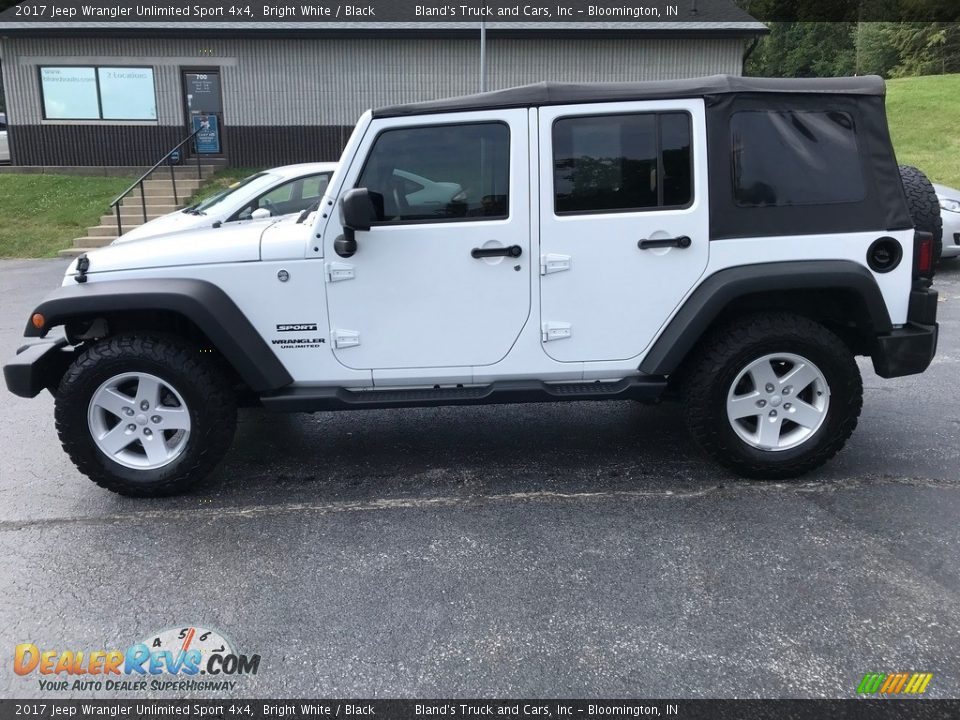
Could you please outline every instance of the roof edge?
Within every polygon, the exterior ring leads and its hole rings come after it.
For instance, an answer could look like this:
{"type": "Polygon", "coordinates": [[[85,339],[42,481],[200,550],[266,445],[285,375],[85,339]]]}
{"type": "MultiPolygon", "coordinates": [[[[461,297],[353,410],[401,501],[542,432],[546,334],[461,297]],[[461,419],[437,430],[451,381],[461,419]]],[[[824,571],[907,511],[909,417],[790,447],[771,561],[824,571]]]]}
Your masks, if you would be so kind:
{"type": "Polygon", "coordinates": [[[753,94],[817,94],[879,96],[885,96],[885,82],[881,77],[873,75],[854,77],[826,78],[756,78],[727,75],[715,75],[701,78],[625,83],[556,83],[548,82],[465,96],[373,109],[373,117],[389,117],[459,111],[532,107],[563,104],[612,102],[638,100],[695,98],[734,93],[753,94]]]}

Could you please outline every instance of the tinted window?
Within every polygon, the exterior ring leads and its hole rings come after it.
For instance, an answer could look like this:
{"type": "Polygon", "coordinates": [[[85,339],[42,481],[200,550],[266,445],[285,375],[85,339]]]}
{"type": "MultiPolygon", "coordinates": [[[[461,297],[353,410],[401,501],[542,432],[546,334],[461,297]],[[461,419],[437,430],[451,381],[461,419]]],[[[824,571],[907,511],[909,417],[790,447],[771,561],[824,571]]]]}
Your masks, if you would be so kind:
{"type": "Polygon", "coordinates": [[[508,213],[509,153],[509,128],[499,122],[395,129],[383,132],[376,140],[356,187],[366,187],[372,194],[381,222],[423,221],[506,217],[508,213]]]}
{"type": "Polygon", "coordinates": [[[692,198],[691,133],[689,116],[685,113],[642,114],[565,118],[555,121],[553,131],[555,213],[644,210],[687,205],[692,198]]]}
{"type": "Polygon", "coordinates": [[[734,195],[738,205],[745,206],[781,206],[856,202],[866,197],[853,119],[845,112],[750,111],[735,113],[731,118],[734,195]]]}

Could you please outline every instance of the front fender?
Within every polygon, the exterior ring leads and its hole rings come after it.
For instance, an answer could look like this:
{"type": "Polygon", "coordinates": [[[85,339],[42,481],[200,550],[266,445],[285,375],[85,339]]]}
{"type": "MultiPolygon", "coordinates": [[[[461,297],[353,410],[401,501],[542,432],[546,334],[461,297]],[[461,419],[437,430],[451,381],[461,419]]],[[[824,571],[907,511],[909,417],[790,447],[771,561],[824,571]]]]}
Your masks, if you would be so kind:
{"type": "Polygon", "coordinates": [[[166,311],[180,315],[195,324],[224,358],[230,363],[252,390],[259,392],[276,390],[290,384],[293,379],[252,324],[223,290],[210,282],[193,279],[158,279],[154,280],[108,280],[62,287],[46,298],[33,312],[44,317],[43,325],[39,328],[28,322],[24,335],[28,337],[43,337],[53,328],[75,319],[89,318],[121,312],[126,313],[141,311],[166,311]]]}

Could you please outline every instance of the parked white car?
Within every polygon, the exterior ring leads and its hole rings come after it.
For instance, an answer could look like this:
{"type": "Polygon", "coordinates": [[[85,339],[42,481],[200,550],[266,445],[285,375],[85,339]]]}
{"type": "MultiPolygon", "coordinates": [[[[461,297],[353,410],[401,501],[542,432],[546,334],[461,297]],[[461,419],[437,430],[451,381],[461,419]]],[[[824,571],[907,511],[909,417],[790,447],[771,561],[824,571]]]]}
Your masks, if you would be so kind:
{"type": "Polygon", "coordinates": [[[955,189],[944,185],[934,184],[934,188],[936,192],[941,210],[941,217],[943,225],[943,235],[941,259],[946,259],[960,257],[960,190],[955,189]]]}
{"type": "Polygon", "coordinates": [[[280,217],[300,213],[317,205],[325,193],[329,179],[337,167],[337,163],[305,163],[275,168],[254,174],[193,205],[157,218],[130,230],[117,239],[114,244],[185,231],[207,228],[218,228],[228,223],[232,226],[254,222],[269,225],[280,217]]]}

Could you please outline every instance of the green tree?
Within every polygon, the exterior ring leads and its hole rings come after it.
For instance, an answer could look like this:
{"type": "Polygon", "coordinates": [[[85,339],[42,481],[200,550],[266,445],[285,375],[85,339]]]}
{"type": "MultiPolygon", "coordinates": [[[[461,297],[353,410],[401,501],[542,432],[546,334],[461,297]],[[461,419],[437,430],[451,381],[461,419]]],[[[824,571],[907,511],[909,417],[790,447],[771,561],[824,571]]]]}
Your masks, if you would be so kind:
{"type": "Polygon", "coordinates": [[[875,74],[890,78],[893,69],[900,64],[900,50],[893,44],[893,36],[897,24],[888,22],[865,22],[857,24],[854,30],[854,43],[856,51],[855,69],[857,74],[875,74]]]}
{"type": "Polygon", "coordinates": [[[960,24],[954,22],[942,23],[895,23],[886,31],[891,47],[895,48],[899,56],[899,62],[891,71],[892,76],[899,77],[960,72],[960,24]]]}
{"type": "Polygon", "coordinates": [[[854,23],[841,22],[773,22],[768,24],[771,32],[763,38],[748,60],[747,73],[751,75],[762,75],[776,77],[818,77],[852,75],[856,70],[856,55],[853,38],[854,23]]]}

